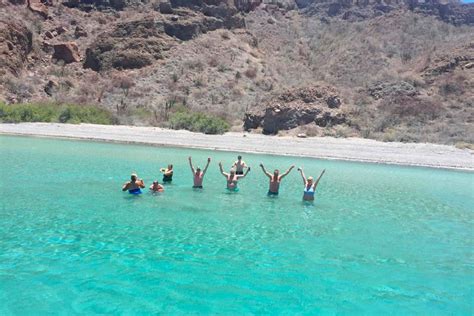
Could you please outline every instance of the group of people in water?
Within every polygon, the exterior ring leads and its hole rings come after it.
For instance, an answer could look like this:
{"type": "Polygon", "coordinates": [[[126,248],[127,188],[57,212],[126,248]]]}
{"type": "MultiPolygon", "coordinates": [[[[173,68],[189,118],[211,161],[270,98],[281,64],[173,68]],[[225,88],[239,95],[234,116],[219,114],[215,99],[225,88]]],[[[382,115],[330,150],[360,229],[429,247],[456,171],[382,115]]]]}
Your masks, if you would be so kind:
{"type": "MultiPolygon", "coordinates": [[[[227,190],[234,192],[239,191],[238,182],[247,176],[251,169],[239,155],[237,159],[233,164],[229,172],[224,171],[222,163],[219,161],[219,169],[221,174],[226,178],[227,190]]],[[[263,172],[269,179],[269,185],[268,196],[278,196],[280,186],[282,179],[288,175],[292,171],[295,166],[290,166],[288,170],[281,174],[279,170],[275,169],[273,174],[267,171],[261,162],[260,166],[263,172]]],[[[303,201],[313,201],[316,189],[322,176],[326,172],[323,170],[315,182],[312,176],[306,177],[302,168],[297,168],[304,182],[303,201]]],[[[192,157],[188,157],[189,163],[193,176],[193,189],[203,189],[203,180],[211,161],[208,157],[206,165],[203,169],[194,166],[192,162],[192,157]]],[[[122,191],[127,191],[131,194],[141,194],[145,186],[144,181],[137,176],[137,174],[133,173],[130,180],[123,185],[122,191]]],[[[171,164],[166,168],[161,168],[160,171],[163,176],[162,183],[172,183],[173,173],[173,165],[171,164]]],[[[155,179],[149,189],[153,192],[163,192],[166,188],[155,179]]]]}

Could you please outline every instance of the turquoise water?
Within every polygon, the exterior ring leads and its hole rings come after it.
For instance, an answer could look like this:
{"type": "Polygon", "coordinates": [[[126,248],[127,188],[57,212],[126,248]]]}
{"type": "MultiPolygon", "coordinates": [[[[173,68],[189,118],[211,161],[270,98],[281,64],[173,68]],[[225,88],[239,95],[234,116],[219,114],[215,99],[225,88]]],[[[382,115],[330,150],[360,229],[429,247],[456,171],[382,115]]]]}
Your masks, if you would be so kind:
{"type": "Polygon", "coordinates": [[[474,297],[473,205],[474,175],[462,172],[246,154],[243,159],[254,168],[246,179],[242,180],[237,195],[225,192],[225,180],[218,172],[218,161],[229,167],[237,154],[231,153],[1,136],[0,141],[1,176],[0,233],[0,315],[83,314],[102,313],[125,314],[306,314],[472,314],[474,297]],[[257,165],[263,161],[267,168],[285,169],[292,163],[304,166],[307,175],[317,176],[324,167],[327,171],[320,184],[314,206],[301,203],[302,182],[295,169],[283,182],[279,198],[266,197],[268,181],[257,165]],[[146,194],[136,197],[121,192],[120,187],[135,170],[148,186],[158,174],[158,170],[169,162],[175,165],[174,183],[166,187],[166,193],[156,196],[146,194]],[[202,166],[209,155],[214,159],[204,180],[205,191],[196,192],[191,189],[192,177],[186,160],[190,153],[202,166]]]}

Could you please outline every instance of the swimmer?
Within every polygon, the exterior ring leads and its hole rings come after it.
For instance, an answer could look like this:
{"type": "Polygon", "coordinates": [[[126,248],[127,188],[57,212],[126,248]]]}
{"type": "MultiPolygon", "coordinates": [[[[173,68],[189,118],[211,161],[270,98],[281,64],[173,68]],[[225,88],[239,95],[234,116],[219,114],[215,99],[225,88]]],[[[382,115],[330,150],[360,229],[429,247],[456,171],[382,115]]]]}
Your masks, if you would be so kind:
{"type": "Polygon", "coordinates": [[[240,155],[236,158],[239,160],[237,160],[233,163],[232,167],[235,171],[235,174],[239,175],[243,175],[244,173],[244,169],[246,168],[250,168],[246,165],[245,161],[242,160],[242,156],[240,155]]]}
{"type": "Polygon", "coordinates": [[[316,188],[321,178],[325,172],[325,169],[323,170],[317,180],[313,183],[313,177],[308,177],[307,179],[301,167],[297,169],[300,173],[304,183],[304,189],[303,200],[306,201],[314,201],[314,196],[316,188]]]}
{"type": "Polygon", "coordinates": [[[202,189],[203,187],[202,185],[204,176],[206,172],[211,161],[211,157],[207,159],[207,163],[204,169],[201,172],[201,168],[199,166],[195,169],[192,163],[192,158],[191,156],[188,158],[190,166],[193,174],[193,188],[198,189],[202,189]]]}
{"type": "Polygon", "coordinates": [[[169,164],[167,168],[161,168],[160,171],[163,175],[162,183],[170,183],[172,182],[173,172],[173,165],[171,164],[169,164]]]}
{"type": "Polygon", "coordinates": [[[268,196],[276,196],[279,194],[279,190],[280,184],[282,179],[289,174],[294,167],[294,165],[290,166],[290,168],[284,173],[280,175],[279,170],[275,169],[273,174],[269,173],[265,168],[263,164],[261,162],[260,166],[267,177],[269,177],[270,181],[269,186],[268,196]]]}
{"type": "Polygon", "coordinates": [[[160,184],[159,184],[157,180],[155,180],[152,185],[151,185],[149,189],[153,192],[162,192],[164,191],[164,187],[160,184]]]}
{"type": "Polygon", "coordinates": [[[224,172],[223,169],[222,164],[223,163],[219,162],[219,166],[221,174],[226,177],[227,181],[227,189],[230,191],[238,191],[238,186],[237,188],[238,180],[239,180],[245,177],[250,171],[250,167],[248,167],[247,171],[242,175],[237,175],[235,169],[232,168],[229,173],[224,172]]]}
{"type": "Polygon", "coordinates": [[[122,187],[122,191],[127,191],[127,189],[130,194],[140,194],[142,193],[141,189],[145,188],[145,184],[144,184],[143,180],[138,178],[137,174],[133,173],[132,175],[131,173],[131,180],[125,183],[122,187]]]}

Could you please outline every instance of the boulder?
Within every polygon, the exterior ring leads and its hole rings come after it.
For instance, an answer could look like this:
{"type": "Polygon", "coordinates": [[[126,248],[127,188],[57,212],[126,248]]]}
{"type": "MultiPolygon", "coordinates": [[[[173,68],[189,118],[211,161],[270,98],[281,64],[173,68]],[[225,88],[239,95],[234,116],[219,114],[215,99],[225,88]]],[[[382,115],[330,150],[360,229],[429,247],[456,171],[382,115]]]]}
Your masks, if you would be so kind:
{"type": "Polygon", "coordinates": [[[43,87],[45,88],[43,89],[48,96],[52,96],[57,89],[58,89],[59,85],[56,81],[52,80],[49,80],[47,84],[43,87]]]}
{"type": "Polygon", "coordinates": [[[165,14],[173,14],[173,9],[170,2],[160,2],[159,5],[159,9],[160,13],[165,14]]]}
{"type": "Polygon", "coordinates": [[[342,104],[341,99],[339,98],[335,89],[328,86],[314,86],[312,87],[296,89],[287,91],[271,99],[262,106],[258,105],[246,113],[244,119],[244,126],[245,130],[255,129],[261,127],[264,134],[275,134],[282,130],[288,130],[303,125],[314,123],[322,127],[326,127],[341,124],[346,121],[346,116],[339,108],[342,104]]]}
{"type": "Polygon", "coordinates": [[[61,43],[53,45],[54,52],[53,54],[53,58],[58,60],[62,60],[66,63],[69,63],[78,62],[81,60],[78,47],[76,43],[74,42],[64,42],[66,43],[61,43]]]}
{"type": "Polygon", "coordinates": [[[256,9],[262,2],[262,0],[234,0],[235,7],[240,11],[245,12],[247,13],[256,9]]]}
{"type": "Polygon", "coordinates": [[[32,11],[38,14],[44,18],[48,18],[48,7],[39,0],[28,0],[28,8],[32,11]]]}
{"type": "Polygon", "coordinates": [[[87,31],[83,28],[80,26],[76,26],[74,33],[74,36],[77,38],[83,37],[87,37],[88,35],[87,31]]]}

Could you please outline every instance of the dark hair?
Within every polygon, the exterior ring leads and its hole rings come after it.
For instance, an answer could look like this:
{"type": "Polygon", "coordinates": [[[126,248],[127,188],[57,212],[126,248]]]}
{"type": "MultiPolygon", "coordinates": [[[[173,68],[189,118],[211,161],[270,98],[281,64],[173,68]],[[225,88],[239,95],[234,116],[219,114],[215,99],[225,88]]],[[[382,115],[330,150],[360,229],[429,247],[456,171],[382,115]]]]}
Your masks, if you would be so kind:
{"type": "Polygon", "coordinates": [[[242,156],[240,154],[237,158],[240,160],[241,158],[242,160],[242,156]]]}

